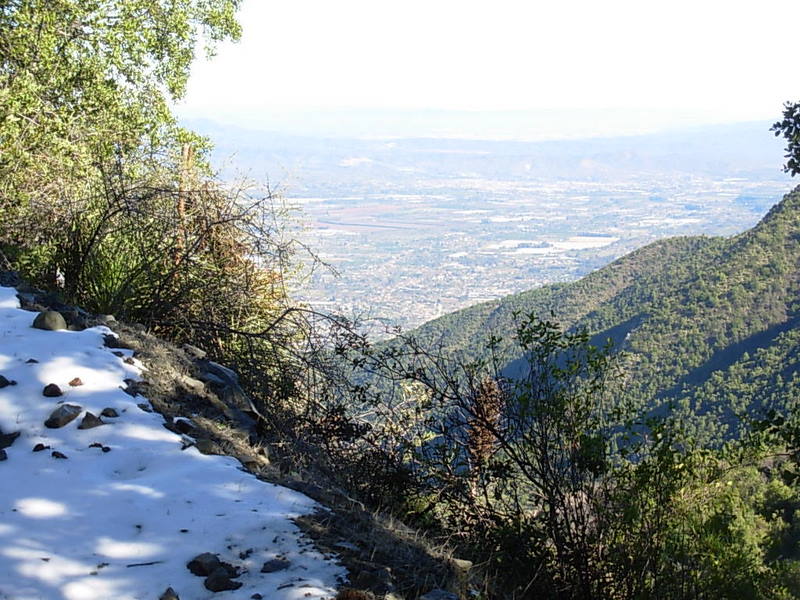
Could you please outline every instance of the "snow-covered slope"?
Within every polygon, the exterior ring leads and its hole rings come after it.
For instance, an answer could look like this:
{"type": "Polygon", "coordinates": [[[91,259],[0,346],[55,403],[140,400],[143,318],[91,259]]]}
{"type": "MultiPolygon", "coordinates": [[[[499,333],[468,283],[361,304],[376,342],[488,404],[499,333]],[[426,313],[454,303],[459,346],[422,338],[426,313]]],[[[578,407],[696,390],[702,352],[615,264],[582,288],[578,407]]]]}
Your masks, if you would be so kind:
{"type": "Polygon", "coordinates": [[[287,600],[331,597],[347,573],[332,557],[321,556],[300,534],[291,517],[312,511],[318,505],[299,493],[260,481],[242,470],[234,458],[203,455],[162,426],[163,418],[138,406],[146,400],[124,393],[124,378],[138,378],[142,365],[105,347],[103,337],[109,330],[101,326],[78,332],[41,330],[30,327],[37,313],[20,310],[14,289],[0,287],[0,375],[17,384],[0,388],[0,447],[6,444],[7,459],[0,462],[0,599],[28,600],[39,599],[95,600],[158,599],[169,586],[184,600],[220,598],[287,600]],[[192,558],[205,551],[217,555],[242,573],[231,580],[243,584],[237,590],[214,593],[204,587],[204,577],[194,575],[185,567],[192,558]],[[48,428],[43,424],[60,403],[82,407],[78,417],[61,428],[48,428]],[[90,429],[78,429],[87,411],[97,416],[105,409],[114,409],[118,417],[101,417],[105,424],[90,429]],[[51,382],[64,391],[62,397],[45,397],[42,390],[51,382]],[[278,571],[261,573],[267,561],[278,571]],[[68,385],[76,377],[83,385],[68,385]],[[38,443],[46,449],[34,451],[38,443]]]}

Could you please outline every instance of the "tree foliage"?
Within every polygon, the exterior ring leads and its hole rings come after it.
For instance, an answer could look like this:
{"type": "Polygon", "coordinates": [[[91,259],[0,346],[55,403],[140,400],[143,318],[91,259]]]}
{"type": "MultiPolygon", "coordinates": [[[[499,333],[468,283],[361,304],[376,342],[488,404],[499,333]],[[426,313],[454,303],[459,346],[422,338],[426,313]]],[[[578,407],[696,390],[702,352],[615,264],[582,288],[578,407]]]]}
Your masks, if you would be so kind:
{"type": "Polygon", "coordinates": [[[240,0],[87,0],[3,0],[0,4],[0,202],[5,218],[0,228],[0,238],[19,244],[41,242],[46,230],[43,226],[38,239],[30,240],[21,235],[21,225],[36,215],[42,225],[59,214],[58,203],[77,194],[84,194],[120,156],[133,175],[143,166],[130,155],[148,156],[163,155],[192,136],[177,127],[167,104],[184,93],[190,66],[200,45],[212,52],[215,42],[238,37],[240,30],[234,16],[240,0]]]}
{"type": "Polygon", "coordinates": [[[784,165],[784,171],[795,177],[800,172],[800,103],[787,102],[784,106],[782,119],[774,123],[771,128],[776,137],[783,136],[787,143],[785,158],[787,159],[784,165]]]}

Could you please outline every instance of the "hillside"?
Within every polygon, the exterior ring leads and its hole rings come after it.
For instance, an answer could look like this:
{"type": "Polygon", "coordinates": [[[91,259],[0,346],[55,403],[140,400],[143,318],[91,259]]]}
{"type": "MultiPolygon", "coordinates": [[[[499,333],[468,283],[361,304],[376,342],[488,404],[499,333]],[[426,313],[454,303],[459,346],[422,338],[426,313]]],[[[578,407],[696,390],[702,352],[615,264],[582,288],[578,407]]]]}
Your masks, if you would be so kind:
{"type": "Polygon", "coordinates": [[[553,317],[566,327],[587,329],[598,346],[611,338],[617,352],[622,351],[629,378],[626,394],[654,410],[672,400],[679,410],[697,414],[707,436],[723,433],[743,411],[794,401],[797,396],[798,359],[795,347],[800,335],[797,318],[798,278],[800,262],[800,189],[795,189],[774,206],[756,227],[732,238],[687,237],[661,240],[628,255],[574,283],[547,286],[446,315],[415,330],[412,335],[428,345],[436,345],[467,360],[486,355],[485,340],[491,332],[503,338],[499,351],[507,371],[520,356],[512,338],[515,312],[534,313],[543,318],[553,317]]]}

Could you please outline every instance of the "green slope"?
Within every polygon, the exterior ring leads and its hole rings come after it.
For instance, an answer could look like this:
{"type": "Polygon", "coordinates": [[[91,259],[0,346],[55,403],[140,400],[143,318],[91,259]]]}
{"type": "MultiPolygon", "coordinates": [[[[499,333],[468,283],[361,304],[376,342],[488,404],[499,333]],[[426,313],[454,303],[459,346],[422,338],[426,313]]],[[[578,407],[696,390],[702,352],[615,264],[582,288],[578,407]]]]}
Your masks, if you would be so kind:
{"type": "Polygon", "coordinates": [[[784,197],[755,228],[732,238],[687,237],[659,241],[628,255],[574,283],[548,286],[459,311],[425,324],[413,332],[414,337],[461,358],[473,359],[486,355],[486,337],[491,333],[502,336],[501,355],[506,365],[521,357],[512,340],[515,311],[533,312],[544,318],[552,315],[566,327],[585,327],[599,344],[610,337],[623,355],[628,378],[627,395],[654,410],[668,403],[680,410],[700,417],[691,421],[710,435],[720,435],[737,423],[736,415],[765,406],[792,404],[800,395],[800,358],[796,349],[800,338],[800,288],[800,187],[784,197]]]}

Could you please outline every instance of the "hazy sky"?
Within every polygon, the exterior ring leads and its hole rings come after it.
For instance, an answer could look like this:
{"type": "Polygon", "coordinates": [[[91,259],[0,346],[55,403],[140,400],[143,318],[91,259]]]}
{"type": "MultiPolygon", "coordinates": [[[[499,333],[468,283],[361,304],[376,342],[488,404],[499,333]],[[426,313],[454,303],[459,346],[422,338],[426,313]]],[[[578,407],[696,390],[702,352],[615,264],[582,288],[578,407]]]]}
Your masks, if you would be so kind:
{"type": "Polygon", "coordinates": [[[280,115],[346,109],[432,109],[489,111],[557,109],[567,113],[575,109],[595,115],[610,107],[635,119],[668,123],[776,119],[785,100],[800,99],[800,76],[795,68],[797,52],[795,29],[800,20],[800,1],[638,0],[395,0],[245,0],[240,18],[244,31],[241,43],[221,47],[216,59],[196,63],[186,98],[179,107],[181,114],[250,123],[280,115]]]}

